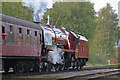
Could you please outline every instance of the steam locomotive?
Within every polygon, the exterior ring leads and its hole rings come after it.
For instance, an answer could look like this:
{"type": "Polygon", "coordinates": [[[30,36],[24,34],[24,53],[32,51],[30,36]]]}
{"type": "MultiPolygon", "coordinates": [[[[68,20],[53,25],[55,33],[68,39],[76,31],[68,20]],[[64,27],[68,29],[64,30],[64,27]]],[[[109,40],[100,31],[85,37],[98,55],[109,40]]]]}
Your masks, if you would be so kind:
{"type": "Polygon", "coordinates": [[[1,27],[0,28],[0,34],[1,32],[0,39],[0,57],[2,60],[1,66],[2,65],[1,71],[3,68],[5,72],[8,72],[10,68],[13,68],[13,71],[16,72],[23,72],[38,71],[36,72],[45,71],[50,71],[55,70],[53,71],[68,69],[80,69],[85,65],[88,60],[89,51],[88,44],[88,40],[83,36],[79,34],[75,34],[74,32],[70,31],[68,31],[64,28],[55,28],[55,26],[45,24],[43,25],[39,23],[34,23],[23,20],[9,16],[1,14],[0,15],[2,18],[2,20],[0,22],[1,27]]]}

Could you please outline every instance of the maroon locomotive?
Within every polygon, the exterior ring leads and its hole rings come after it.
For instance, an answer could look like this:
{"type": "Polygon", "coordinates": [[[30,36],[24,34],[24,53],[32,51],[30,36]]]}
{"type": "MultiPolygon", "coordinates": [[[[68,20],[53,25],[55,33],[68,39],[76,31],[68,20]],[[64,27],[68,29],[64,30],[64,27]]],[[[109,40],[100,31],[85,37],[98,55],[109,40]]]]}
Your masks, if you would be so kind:
{"type": "Polygon", "coordinates": [[[2,15],[2,21],[0,21],[0,26],[1,24],[0,31],[1,35],[0,36],[0,54],[2,61],[2,70],[3,68],[5,72],[8,72],[10,68],[13,68],[13,71],[16,72],[23,72],[36,71],[47,70],[45,71],[52,70],[54,67],[54,70],[60,70],[73,68],[74,69],[79,69],[83,67],[86,63],[88,60],[89,49],[88,48],[88,40],[83,36],[79,34],[75,34],[74,32],[65,30],[65,28],[55,28],[55,26],[49,25],[42,25],[38,23],[34,23],[26,21],[12,17],[6,15],[0,14],[1,17],[2,15]]]}

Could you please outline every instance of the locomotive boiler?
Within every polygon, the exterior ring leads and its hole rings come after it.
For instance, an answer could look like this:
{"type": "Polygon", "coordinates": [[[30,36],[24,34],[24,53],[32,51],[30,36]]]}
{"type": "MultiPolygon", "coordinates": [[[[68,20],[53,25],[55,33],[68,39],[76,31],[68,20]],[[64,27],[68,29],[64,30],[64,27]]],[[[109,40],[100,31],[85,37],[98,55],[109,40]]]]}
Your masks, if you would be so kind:
{"type": "Polygon", "coordinates": [[[77,34],[71,31],[68,31],[64,28],[56,28],[56,27],[52,25],[42,24],[38,24],[30,22],[12,17],[6,15],[0,14],[1,17],[2,15],[2,21],[0,21],[0,26],[1,24],[0,31],[1,35],[0,36],[0,54],[2,61],[2,70],[3,68],[5,72],[8,72],[10,68],[13,68],[13,71],[16,72],[21,72],[40,71],[50,71],[54,69],[54,71],[68,69],[80,69],[85,65],[88,60],[89,49],[88,46],[88,40],[83,36],[79,34],[77,34]]]}

